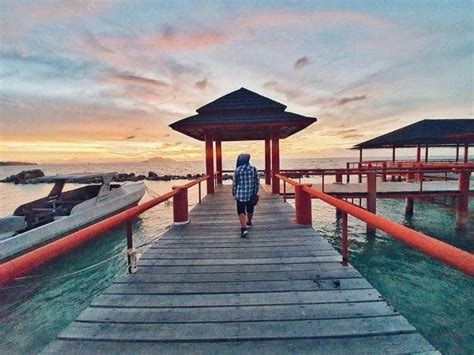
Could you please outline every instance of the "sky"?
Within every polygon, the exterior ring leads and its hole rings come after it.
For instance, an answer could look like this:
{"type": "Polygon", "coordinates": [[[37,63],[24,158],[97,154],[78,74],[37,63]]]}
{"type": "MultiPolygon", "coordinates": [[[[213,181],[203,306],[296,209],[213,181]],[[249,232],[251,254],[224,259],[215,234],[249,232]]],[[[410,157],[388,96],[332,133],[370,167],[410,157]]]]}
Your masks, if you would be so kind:
{"type": "MultiPolygon", "coordinates": [[[[425,118],[473,118],[474,86],[474,1],[452,1],[289,1],[105,1],[0,1],[0,160],[28,161],[56,163],[69,162],[141,161],[153,157],[165,157],[180,160],[201,160],[204,153],[203,143],[171,130],[168,124],[194,114],[197,108],[227,93],[244,87],[287,105],[289,111],[318,118],[317,123],[281,142],[282,157],[310,158],[348,156],[356,154],[348,150],[352,145],[425,118]]],[[[249,147],[249,142],[223,143],[224,159],[229,159],[249,147]]],[[[256,141],[251,152],[262,153],[264,143],[256,141]]]]}

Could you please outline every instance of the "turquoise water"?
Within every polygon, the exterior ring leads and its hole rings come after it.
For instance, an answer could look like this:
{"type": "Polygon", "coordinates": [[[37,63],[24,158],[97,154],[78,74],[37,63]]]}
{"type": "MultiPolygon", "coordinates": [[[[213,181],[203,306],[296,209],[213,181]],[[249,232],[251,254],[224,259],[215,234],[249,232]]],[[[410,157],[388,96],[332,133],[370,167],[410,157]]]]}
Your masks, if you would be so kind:
{"type": "MultiPolygon", "coordinates": [[[[350,261],[384,296],[399,311],[436,347],[444,353],[473,353],[474,347],[472,332],[474,328],[472,298],[474,291],[473,280],[409,248],[392,238],[381,233],[375,239],[365,237],[365,225],[354,218],[349,218],[350,238],[350,261]]],[[[126,272],[125,234],[122,228],[109,233],[81,248],[39,269],[33,277],[15,284],[13,288],[0,290],[0,333],[3,351],[30,353],[42,349],[88,305],[93,298],[108,286],[115,275],[126,272]],[[85,268],[85,270],[65,277],[60,277],[85,268]]],[[[377,200],[377,209],[379,214],[468,251],[474,252],[473,216],[470,221],[470,231],[456,232],[454,228],[455,215],[451,209],[415,201],[415,215],[410,219],[405,218],[403,200],[377,200]]],[[[149,241],[164,232],[171,219],[173,206],[162,204],[144,213],[134,222],[134,236],[136,245],[149,241]]],[[[7,214],[21,202],[42,196],[50,189],[51,185],[36,185],[18,186],[0,183],[1,215],[7,214]]],[[[340,248],[340,227],[333,208],[320,201],[313,201],[313,224],[336,248],[340,248]]],[[[164,193],[180,182],[147,182],[147,186],[158,193],[164,193]]],[[[298,166],[335,166],[337,160],[310,161],[298,166]]],[[[190,205],[197,203],[197,188],[190,190],[190,205]]],[[[71,167],[54,166],[57,172],[70,172],[71,167]]],[[[149,166],[142,166],[136,172],[148,171],[149,166]]],[[[96,166],[88,166],[88,171],[101,170],[96,166]]],[[[115,171],[130,172],[116,167],[115,171]]],[[[0,177],[7,175],[0,171],[0,177]]],[[[474,210],[472,199],[470,209],[474,210]]],[[[193,165],[187,169],[196,169],[193,165]]],[[[145,195],[144,200],[151,198],[145,195]]]]}

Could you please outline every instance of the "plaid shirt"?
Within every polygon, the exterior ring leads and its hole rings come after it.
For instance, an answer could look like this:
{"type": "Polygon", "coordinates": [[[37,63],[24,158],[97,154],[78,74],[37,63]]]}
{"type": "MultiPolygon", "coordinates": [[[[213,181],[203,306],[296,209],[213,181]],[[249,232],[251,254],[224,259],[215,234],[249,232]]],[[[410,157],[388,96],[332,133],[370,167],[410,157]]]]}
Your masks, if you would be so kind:
{"type": "Polygon", "coordinates": [[[245,164],[240,166],[235,170],[233,179],[232,194],[237,200],[242,202],[246,202],[250,200],[252,196],[257,194],[259,190],[259,178],[257,169],[249,164],[245,164]]]}

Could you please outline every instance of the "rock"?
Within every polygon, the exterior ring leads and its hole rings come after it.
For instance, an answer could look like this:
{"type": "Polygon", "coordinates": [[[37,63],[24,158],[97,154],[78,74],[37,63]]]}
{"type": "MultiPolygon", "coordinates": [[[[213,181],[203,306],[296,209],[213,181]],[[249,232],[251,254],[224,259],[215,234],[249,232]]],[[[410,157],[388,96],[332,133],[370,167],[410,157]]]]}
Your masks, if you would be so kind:
{"type": "Polygon", "coordinates": [[[42,170],[38,169],[32,169],[34,170],[29,170],[23,171],[17,174],[13,175],[10,176],[0,181],[5,182],[12,182],[16,184],[23,184],[28,183],[30,179],[31,180],[39,178],[44,176],[44,174],[42,170]]]}

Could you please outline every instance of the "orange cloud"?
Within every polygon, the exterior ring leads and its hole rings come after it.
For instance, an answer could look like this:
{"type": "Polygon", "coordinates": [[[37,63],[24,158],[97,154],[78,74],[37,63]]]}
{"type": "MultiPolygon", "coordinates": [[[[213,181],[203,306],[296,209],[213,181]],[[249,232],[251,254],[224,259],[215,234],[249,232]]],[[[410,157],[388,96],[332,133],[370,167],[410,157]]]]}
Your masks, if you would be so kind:
{"type": "Polygon", "coordinates": [[[226,35],[213,32],[204,32],[200,33],[187,34],[185,33],[159,34],[145,38],[141,41],[146,45],[161,49],[188,50],[193,50],[206,47],[214,46],[226,43],[229,39],[226,35]]]}

